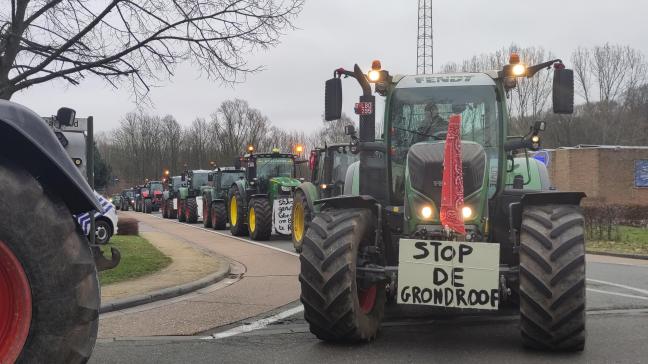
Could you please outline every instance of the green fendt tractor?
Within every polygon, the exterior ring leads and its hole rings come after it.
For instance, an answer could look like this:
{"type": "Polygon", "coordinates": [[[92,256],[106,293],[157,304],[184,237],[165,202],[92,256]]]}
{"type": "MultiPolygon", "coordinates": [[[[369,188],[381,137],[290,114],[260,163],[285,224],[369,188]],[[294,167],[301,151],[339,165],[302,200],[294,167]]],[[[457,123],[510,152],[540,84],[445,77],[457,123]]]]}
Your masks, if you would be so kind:
{"type": "Polygon", "coordinates": [[[319,205],[314,205],[314,201],[337,196],[344,194],[346,175],[350,165],[358,160],[358,155],[351,152],[351,146],[347,144],[336,144],[312,150],[309,159],[309,165],[311,173],[310,181],[301,183],[295,190],[293,200],[293,210],[292,239],[295,250],[301,252],[304,237],[309,224],[315,213],[319,211],[319,205]]]}
{"type": "Polygon", "coordinates": [[[216,230],[222,230],[226,229],[228,220],[227,208],[229,188],[237,181],[245,178],[245,170],[234,167],[221,167],[213,171],[209,176],[209,187],[204,189],[202,194],[203,198],[203,227],[212,228],[216,230]]]}
{"type": "Polygon", "coordinates": [[[178,218],[178,208],[179,190],[183,185],[182,176],[171,176],[166,182],[166,188],[164,189],[162,206],[163,212],[163,218],[174,219],[178,218]]]}
{"type": "Polygon", "coordinates": [[[553,112],[565,114],[573,113],[573,71],[566,69],[560,59],[527,67],[513,55],[509,64],[495,72],[398,76],[392,76],[375,62],[366,76],[356,64],[353,71],[338,69],[325,86],[325,120],[340,119],[342,100],[341,77],[347,76],[358,80],[363,92],[355,111],[360,115],[359,140],[355,143],[360,157],[358,178],[359,194],[315,201],[321,206],[305,236],[300,262],[301,299],[311,332],[321,339],[335,341],[369,341],[375,337],[382,320],[386,301],[390,298],[399,304],[436,306],[446,312],[467,313],[496,310],[506,306],[519,306],[521,337],[524,346],[550,350],[583,350],[585,342],[585,256],[583,217],[579,206],[584,193],[541,190],[542,183],[525,180],[537,173],[522,173],[539,165],[528,161],[524,150],[538,148],[544,123],[538,121],[527,136],[514,138],[508,132],[510,118],[506,103],[519,77],[532,77],[541,70],[553,68],[553,112]],[[375,92],[386,97],[384,121],[384,140],[375,140],[375,92]],[[457,168],[443,169],[445,157],[457,168]]]}
{"type": "Polygon", "coordinates": [[[198,222],[199,216],[199,207],[198,198],[202,199],[202,189],[207,187],[208,181],[208,176],[211,171],[205,170],[193,170],[191,171],[187,171],[181,176],[181,180],[186,184],[179,188],[178,213],[178,221],[190,223],[194,223],[198,222]]]}
{"type": "Polygon", "coordinates": [[[121,195],[121,210],[128,211],[130,207],[130,209],[134,209],[135,207],[135,193],[134,189],[130,188],[132,189],[126,189],[122,190],[121,195]]]}
{"type": "Polygon", "coordinates": [[[249,232],[250,237],[254,240],[269,240],[273,230],[279,235],[291,235],[292,192],[301,182],[294,178],[295,172],[295,155],[279,153],[279,149],[274,149],[272,153],[252,154],[246,154],[243,159],[245,164],[246,171],[244,179],[240,179],[233,183],[229,191],[229,219],[231,233],[236,236],[242,236],[249,232]]]}

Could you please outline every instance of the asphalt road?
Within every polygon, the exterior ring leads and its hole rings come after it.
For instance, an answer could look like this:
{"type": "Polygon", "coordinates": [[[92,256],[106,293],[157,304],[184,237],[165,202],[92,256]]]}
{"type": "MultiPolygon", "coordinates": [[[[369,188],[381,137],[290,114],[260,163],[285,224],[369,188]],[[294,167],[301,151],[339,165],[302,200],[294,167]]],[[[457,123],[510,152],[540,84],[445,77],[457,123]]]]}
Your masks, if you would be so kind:
{"type": "MultiPolygon", "coordinates": [[[[309,332],[298,302],[271,313],[224,328],[216,328],[201,335],[190,337],[121,338],[98,342],[90,363],[200,363],[207,362],[238,363],[367,362],[503,362],[534,362],[633,363],[648,362],[648,264],[634,265],[590,261],[587,268],[588,284],[588,342],[584,352],[551,354],[525,350],[520,345],[516,314],[507,313],[491,316],[459,317],[442,318],[425,309],[388,308],[381,333],[375,342],[363,345],[337,345],[321,342],[309,332]]],[[[293,252],[291,241],[275,238],[266,245],[293,252]]]]}

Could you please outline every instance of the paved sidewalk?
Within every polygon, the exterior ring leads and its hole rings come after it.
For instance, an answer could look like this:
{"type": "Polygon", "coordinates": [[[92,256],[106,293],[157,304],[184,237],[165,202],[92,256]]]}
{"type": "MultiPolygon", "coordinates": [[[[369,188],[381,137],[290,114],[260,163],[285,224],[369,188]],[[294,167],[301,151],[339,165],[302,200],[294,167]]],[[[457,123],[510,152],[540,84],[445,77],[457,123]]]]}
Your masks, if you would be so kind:
{"type": "Polygon", "coordinates": [[[136,279],[103,286],[101,290],[102,302],[110,301],[147,293],[192,282],[200,279],[219,270],[224,265],[230,264],[225,258],[213,254],[209,255],[184,241],[155,230],[140,223],[140,235],[146,239],[164,254],[172,259],[172,263],[167,267],[155,273],[136,279]]]}
{"type": "Polygon", "coordinates": [[[221,256],[227,257],[237,269],[231,272],[241,274],[242,278],[235,283],[216,290],[201,290],[181,300],[175,299],[141,307],[137,310],[108,313],[100,318],[99,338],[104,338],[173,335],[192,335],[258,315],[288,304],[299,298],[299,261],[297,256],[261,246],[252,244],[192,227],[188,225],[175,223],[171,220],[165,220],[139,213],[121,212],[125,215],[136,218],[153,229],[174,239],[180,239],[199,249],[221,256]]]}

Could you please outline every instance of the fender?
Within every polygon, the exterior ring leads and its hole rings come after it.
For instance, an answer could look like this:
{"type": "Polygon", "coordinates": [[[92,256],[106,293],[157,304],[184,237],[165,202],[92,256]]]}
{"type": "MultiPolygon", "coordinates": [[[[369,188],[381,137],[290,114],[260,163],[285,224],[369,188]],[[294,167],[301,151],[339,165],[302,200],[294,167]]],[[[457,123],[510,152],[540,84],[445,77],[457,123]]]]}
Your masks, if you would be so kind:
{"type": "Polygon", "coordinates": [[[189,195],[189,191],[188,187],[180,187],[178,193],[178,198],[182,200],[187,199],[188,195],[189,195]]]}
{"type": "Polygon", "coordinates": [[[526,206],[550,204],[557,204],[580,205],[582,199],[586,197],[585,192],[568,192],[546,191],[534,193],[527,193],[522,197],[521,202],[522,207],[526,206]]]}
{"type": "Polygon", "coordinates": [[[245,180],[238,180],[232,184],[232,187],[237,187],[242,199],[242,201],[244,204],[243,208],[247,209],[247,200],[248,202],[247,195],[246,184],[245,180]]]}
{"type": "Polygon", "coordinates": [[[212,189],[204,189],[202,195],[204,203],[206,203],[208,206],[211,205],[212,199],[212,189]]]}
{"type": "Polygon", "coordinates": [[[0,100],[0,134],[3,140],[0,151],[1,156],[24,167],[45,186],[61,198],[73,214],[83,213],[93,209],[100,212],[101,208],[92,190],[80,172],[62,146],[51,129],[42,118],[26,107],[9,101],[0,100]]]}
{"type": "Polygon", "coordinates": [[[313,212],[320,212],[320,205],[315,206],[314,202],[319,199],[319,194],[318,196],[317,187],[313,183],[309,182],[304,182],[298,186],[296,190],[301,190],[306,198],[309,210],[313,212]]]}
{"type": "Polygon", "coordinates": [[[313,202],[316,205],[320,205],[320,210],[328,207],[337,208],[367,208],[369,209],[378,207],[380,203],[376,199],[369,195],[348,196],[339,196],[330,198],[322,199],[313,202]]]}

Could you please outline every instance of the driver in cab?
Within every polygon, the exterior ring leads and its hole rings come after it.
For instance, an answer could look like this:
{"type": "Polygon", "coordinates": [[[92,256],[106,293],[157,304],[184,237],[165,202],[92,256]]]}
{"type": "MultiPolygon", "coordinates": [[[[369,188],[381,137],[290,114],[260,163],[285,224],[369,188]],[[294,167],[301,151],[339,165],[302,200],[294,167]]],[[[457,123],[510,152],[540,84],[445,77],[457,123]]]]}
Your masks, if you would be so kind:
{"type": "Polygon", "coordinates": [[[423,122],[419,128],[418,127],[415,143],[426,141],[433,137],[438,140],[442,139],[442,134],[446,134],[448,127],[448,121],[439,115],[437,104],[429,103],[425,107],[425,114],[423,122]]]}

